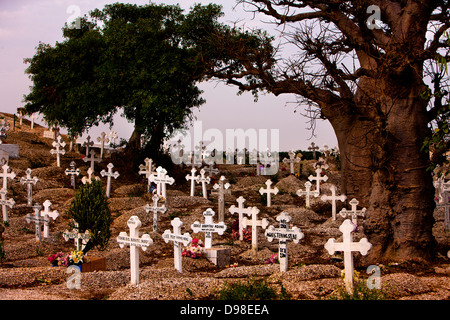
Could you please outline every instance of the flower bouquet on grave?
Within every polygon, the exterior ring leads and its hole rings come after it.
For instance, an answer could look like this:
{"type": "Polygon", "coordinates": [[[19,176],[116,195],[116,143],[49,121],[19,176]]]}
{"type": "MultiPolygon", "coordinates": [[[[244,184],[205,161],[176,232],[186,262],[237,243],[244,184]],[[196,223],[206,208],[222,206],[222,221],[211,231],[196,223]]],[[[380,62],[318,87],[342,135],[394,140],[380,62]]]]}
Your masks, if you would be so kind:
{"type": "Polygon", "coordinates": [[[195,259],[202,257],[203,253],[203,248],[204,246],[201,240],[200,240],[196,238],[192,239],[191,245],[185,249],[183,249],[182,254],[183,257],[189,257],[195,259]]]}
{"type": "Polygon", "coordinates": [[[278,259],[277,254],[275,254],[273,255],[265,261],[265,264],[279,264],[279,260],[278,259]]]}
{"type": "Polygon", "coordinates": [[[63,266],[67,266],[74,265],[81,266],[84,261],[84,255],[83,251],[75,250],[65,257],[62,263],[63,266]]]}
{"type": "Polygon", "coordinates": [[[52,255],[48,257],[48,260],[51,264],[54,267],[58,266],[60,261],[62,262],[63,260],[63,256],[62,252],[57,252],[59,253],[52,254],[52,255]]]}

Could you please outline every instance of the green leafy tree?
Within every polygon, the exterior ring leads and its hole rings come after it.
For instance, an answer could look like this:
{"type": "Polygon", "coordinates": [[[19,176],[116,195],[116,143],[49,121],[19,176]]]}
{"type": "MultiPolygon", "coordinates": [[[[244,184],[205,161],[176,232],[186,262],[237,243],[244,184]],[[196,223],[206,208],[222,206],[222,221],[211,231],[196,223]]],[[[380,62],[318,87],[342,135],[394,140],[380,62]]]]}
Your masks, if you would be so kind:
{"type": "Polygon", "coordinates": [[[149,4],[142,6],[116,3],[90,12],[90,16],[81,19],[79,29],[66,25],[63,30],[64,41],[53,46],[40,43],[34,56],[24,60],[30,64],[26,71],[33,82],[31,92],[25,96],[25,107],[28,113],[41,112],[49,124],[57,124],[68,129],[70,134],[75,135],[99,123],[113,123],[113,117],[120,109],[124,117],[134,124],[134,131],[126,147],[133,154],[137,151],[156,152],[160,150],[163,139],[177,129],[184,128],[193,117],[193,109],[202,105],[201,90],[195,85],[204,73],[204,64],[195,45],[195,40],[216,24],[222,9],[216,5],[201,6],[197,5],[186,14],[177,6],[149,4]],[[141,147],[141,138],[145,145],[141,147]]]}
{"type": "Polygon", "coordinates": [[[101,186],[101,182],[94,180],[91,184],[87,184],[80,187],[75,194],[70,206],[67,212],[68,216],[78,223],[78,232],[83,233],[88,229],[91,237],[82,252],[86,253],[91,249],[96,247],[100,250],[106,249],[111,235],[110,228],[112,221],[110,210],[108,206],[108,199],[103,188],[101,186]]]}

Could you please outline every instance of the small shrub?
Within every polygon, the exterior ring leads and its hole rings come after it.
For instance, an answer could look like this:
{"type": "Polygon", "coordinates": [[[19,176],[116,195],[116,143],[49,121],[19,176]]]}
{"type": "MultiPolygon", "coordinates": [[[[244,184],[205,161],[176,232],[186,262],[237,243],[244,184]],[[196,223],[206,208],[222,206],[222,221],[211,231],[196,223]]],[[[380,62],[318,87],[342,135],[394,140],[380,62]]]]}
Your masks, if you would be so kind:
{"type": "Polygon", "coordinates": [[[351,294],[347,292],[345,286],[339,286],[337,289],[337,296],[330,297],[331,300],[382,300],[387,299],[386,294],[382,290],[376,289],[370,289],[366,286],[366,282],[363,280],[355,281],[354,286],[353,292],[351,294]]]}
{"type": "Polygon", "coordinates": [[[267,280],[252,279],[248,279],[244,284],[240,281],[234,283],[226,283],[224,288],[219,292],[218,299],[221,300],[280,300],[289,299],[289,296],[283,286],[280,293],[281,294],[277,294],[275,289],[270,286],[267,280]]]}

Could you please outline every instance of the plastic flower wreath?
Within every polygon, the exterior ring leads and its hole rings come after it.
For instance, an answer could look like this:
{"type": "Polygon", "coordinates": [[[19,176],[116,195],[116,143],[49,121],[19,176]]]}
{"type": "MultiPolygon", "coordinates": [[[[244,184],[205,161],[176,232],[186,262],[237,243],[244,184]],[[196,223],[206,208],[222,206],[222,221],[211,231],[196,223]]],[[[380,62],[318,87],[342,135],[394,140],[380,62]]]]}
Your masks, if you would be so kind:
{"type": "Polygon", "coordinates": [[[191,243],[191,245],[182,251],[182,256],[186,257],[190,257],[195,259],[201,257],[203,253],[203,248],[204,246],[201,240],[194,238],[191,243]]]}

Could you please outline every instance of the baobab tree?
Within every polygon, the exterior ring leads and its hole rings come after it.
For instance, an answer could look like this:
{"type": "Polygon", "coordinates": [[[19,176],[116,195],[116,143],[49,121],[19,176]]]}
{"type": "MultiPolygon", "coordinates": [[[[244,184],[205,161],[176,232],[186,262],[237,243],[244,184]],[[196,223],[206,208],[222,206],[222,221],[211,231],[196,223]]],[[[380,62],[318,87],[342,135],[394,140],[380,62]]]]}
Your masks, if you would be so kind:
{"type": "Polygon", "coordinates": [[[303,1],[289,0],[238,0],[239,4],[247,10],[270,17],[280,31],[279,45],[275,45],[275,40],[260,30],[244,32],[236,28],[219,27],[210,38],[215,47],[214,55],[222,58],[210,61],[210,76],[238,86],[240,90],[256,92],[262,90],[278,95],[287,93],[296,94],[302,102],[307,104],[311,113],[330,122],[336,134],[341,154],[344,190],[349,199],[357,197],[364,206],[368,207],[364,230],[373,246],[369,256],[377,261],[400,261],[414,259],[428,259],[434,256],[435,240],[432,234],[434,202],[434,189],[430,172],[426,170],[430,161],[428,153],[421,151],[425,138],[430,135],[429,124],[436,110],[423,95],[428,89],[424,76],[427,63],[438,60],[445,64],[449,59],[446,31],[450,28],[449,1],[423,0],[372,0],[368,1],[318,0],[303,1]],[[287,58],[281,58],[280,51],[284,46],[295,47],[296,53],[287,58]]]}

